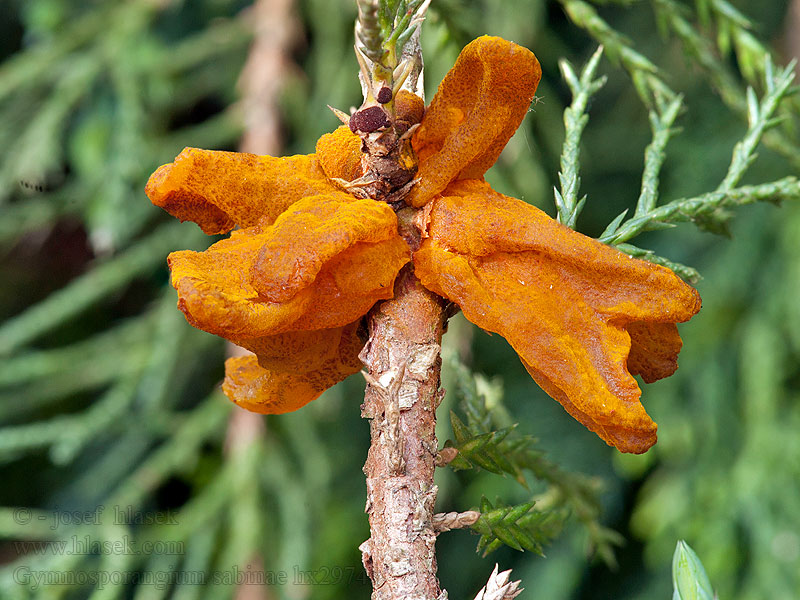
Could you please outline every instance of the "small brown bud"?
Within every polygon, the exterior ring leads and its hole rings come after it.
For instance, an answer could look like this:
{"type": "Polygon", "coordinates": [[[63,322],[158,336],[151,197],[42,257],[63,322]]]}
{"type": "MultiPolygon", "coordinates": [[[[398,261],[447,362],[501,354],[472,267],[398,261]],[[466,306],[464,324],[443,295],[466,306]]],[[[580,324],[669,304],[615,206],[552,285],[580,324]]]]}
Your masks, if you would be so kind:
{"type": "Polygon", "coordinates": [[[391,101],[393,96],[391,88],[384,86],[379,91],[376,97],[377,101],[381,104],[385,104],[391,101]]]}
{"type": "Polygon", "coordinates": [[[371,106],[358,111],[351,116],[349,123],[350,129],[354,132],[358,132],[371,133],[383,127],[387,127],[391,124],[387,115],[381,107],[377,106],[371,106]]]}

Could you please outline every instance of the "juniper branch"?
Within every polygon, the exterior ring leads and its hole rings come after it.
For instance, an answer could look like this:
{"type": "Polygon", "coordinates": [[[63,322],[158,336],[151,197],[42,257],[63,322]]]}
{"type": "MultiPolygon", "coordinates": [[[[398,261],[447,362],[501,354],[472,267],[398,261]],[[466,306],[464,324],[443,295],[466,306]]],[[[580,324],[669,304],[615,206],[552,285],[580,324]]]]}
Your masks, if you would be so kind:
{"type": "Polygon", "coordinates": [[[366,571],[373,583],[373,600],[389,600],[410,597],[437,598],[442,592],[436,576],[435,544],[436,536],[432,523],[437,489],[433,482],[437,443],[435,434],[436,410],[439,402],[440,346],[445,314],[442,300],[423,287],[410,269],[403,269],[396,280],[394,297],[378,305],[369,316],[370,338],[360,356],[370,373],[361,416],[370,419],[371,444],[364,471],[367,476],[367,511],[370,523],[370,538],[360,546],[366,571]]]}
{"type": "MultiPolygon", "coordinates": [[[[700,34],[686,18],[686,9],[672,0],[655,0],[651,5],[664,28],[672,32],[679,40],[687,53],[707,74],[725,104],[734,111],[744,116],[748,116],[749,102],[745,91],[724,62],[720,60],[712,42],[700,34]]],[[[712,0],[709,6],[716,16],[723,18],[734,33],[737,41],[737,52],[744,75],[754,84],[759,70],[752,65],[766,65],[771,55],[770,51],[762,45],[755,42],[739,18],[734,18],[723,2],[719,0],[712,0]]],[[[776,130],[765,136],[764,142],[769,147],[782,155],[796,167],[800,167],[800,146],[781,132],[776,130]]],[[[766,68],[760,72],[766,78],[766,68]]]]}
{"type": "Polygon", "coordinates": [[[658,198],[659,175],[666,156],[665,148],[669,140],[675,132],[673,125],[683,106],[683,97],[675,94],[672,98],[664,98],[663,93],[655,92],[655,109],[650,110],[649,117],[653,137],[645,152],[644,167],[640,195],[638,199],[634,217],[640,217],[655,208],[658,198]]]}
{"type": "MultiPolygon", "coordinates": [[[[650,107],[649,116],[653,138],[646,150],[641,189],[633,217],[625,221],[626,210],[610,223],[599,239],[633,256],[666,266],[690,281],[696,281],[700,276],[694,269],[655,255],[651,251],[624,244],[641,232],[669,227],[680,221],[693,221],[702,227],[713,229],[723,227],[728,215],[722,209],[760,201],[776,202],[797,197],[796,181],[791,178],[755,186],[736,187],[755,159],[757,146],[781,121],[775,116],[783,100],[793,93],[794,62],[775,74],[770,55],[763,56],[765,97],[759,102],[752,87],[745,93],[749,128],[742,140],[736,144],[726,176],[715,191],[692,198],[676,200],[657,209],[660,171],[666,156],[665,147],[675,131],[673,126],[682,108],[682,97],[671,90],[650,66],[625,52],[625,40],[610,28],[590,5],[580,0],[561,0],[572,19],[603,42],[610,43],[614,53],[631,75],[641,98],[650,107]]],[[[562,155],[562,193],[555,192],[560,221],[574,227],[574,220],[570,218],[581,205],[577,200],[578,169],[577,146],[567,141],[576,139],[585,123],[571,115],[577,102],[575,91],[584,82],[575,76],[573,70],[561,68],[576,100],[565,112],[566,138],[562,155]]],[[[733,12],[726,16],[743,28],[747,23],[733,12]]],[[[670,0],[658,1],[677,12],[670,0]]]]}
{"type": "MultiPolygon", "coordinates": [[[[793,91],[791,87],[794,76],[792,63],[773,76],[771,61],[767,58],[766,71],[767,75],[765,96],[760,103],[751,87],[747,94],[749,126],[742,140],[735,145],[731,161],[726,175],[715,191],[686,199],[679,199],[657,208],[655,195],[646,196],[644,207],[641,198],[634,217],[620,225],[622,215],[609,226],[600,238],[603,242],[616,245],[626,242],[642,232],[662,228],[678,222],[693,221],[706,226],[705,218],[726,218],[715,214],[718,209],[730,208],[762,201],[778,202],[797,198],[800,191],[796,178],[788,177],[777,181],[751,186],[735,187],[756,158],[756,149],[766,132],[777,125],[779,121],[774,116],[782,100],[793,91]]],[[[649,189],[657,190],[658,180],[658,169],[646,163],[642,191],[649,189]]],[[[654,121],[651,113],[651,122],[655,122],[653,146],[659,137],[667,143],[669,124],[654,121]]]]}
{"type": "Polygon", "coordinates": [[[505,545],[517,550],[528,550],[543,556],[543,546],[554,538],[561,530],[568,516],[568,511],[562,510],[542,512],[534,510],[535,500],[512,506],[508,506],[500,504],[494,505],[485,497],[481,499],[480,518],[470,527],[481,535],[478,544],[478,552],[482,551],[484,556],[505,545]]]}
{"type": "Polygon", "coordinates": [[[643,259],[655,264],[669,268],[682,278],[691,283],[696,283],[702,278],[699,272],[695,269],[691,267],[657,255],[652,250],[644,249],[629,244],[621,243],[615,245],[618,250],[632,257],[643,259]]]}
{"type": "Polygon", "coordinates": [[[755,151],[766,131],[776,126],[780,121],[774,117],[782,100],[789,94],[791,85],[794,79],[794,69],[797,61],[793,61],[775,76],[773,76],[773,65],[770,55],[765,58],[766,88],[766,95],[760,104],[753,88],[748,86],[746,95],[747,101],[748,131],[742,140],[735,145],[732,160],[725,178],[716,190],[721,191],[732,189],[741,179],[756,157],[755,151]]]}
{"type": "MultiPolygon", "coordinates": [[[[685,51],[707,74],[726,106],[744,116],[748,113],[745,91],[727,65],[721,60],[713,42],[696,30],[687,18],[688,8],[671,0],[656,0],[651,3],[661,30],[665,35],[671,32],[681,43],[685,51]]],[[[630,75],[638,94],[647,105],[651,106],[647,90],[665,86],[655,65],[632,48],[630,42],[601,18],[593,6],[582,0],[559,0],[569,18],[579,27],[585,30],[597,41],[605,46],[607,54],[613,59],[618,60],[630,75]]],[[[700,20],[708,23],[713,15],[720,24],[721,33],[716,36],[719,49],[723,54],[727,52],[727,37],[732,39],[738,62],[746,79],[753,85],[760,76],[766,75],[763,67],[770,51],[750,33],[751,22],[724,0],[708,0],[698,8],[700,20]]],[[[800,145],[783,132],[775,130],[765,136],[765,144],[783,156],[795,166],[800,166],[800,145]]],[[[596,4],[605,4],[603,0],[592,0],[596,4]]]]}
{"type": "Polygon", "coordinates": [[[665,224],[694,221],[703,216],[711,213],[718,208],[736,207],[761,202],[779,203],[785,200],[800,200],[800,181],[795,177],[790,176],[773,182],[750,186],[743,186],[725,191],[714,191],[691,198],[675,200],[652,211],[640,218],[628,220],[613,236],[600,240],[615,245],[628,240],[642,232],[660,228],[665,224]]]}
{"type": "Polygon", "coordinates": [[[451,354],[446,360],[456,376],[456,392],[461,399],[460,407],[467,415],[466,425],[456,416],[453,424],[456,441],[445,445],[459,448],[459,454],[449,465],[455,469],[482,468],[490,472],[511,474],[522,485],[527,488],[523,471],[529,471],[538,479],[549,484],[548,490],[536,499],[539,518],[567,507],[584,526],[599,556],[608,564],[614,564],[613,545],[620,542],[619,534],[601,525],[598,520],[601,510],[598,495],[600,491],[599,480],[563,470],[545,457],[544,453],[536,448],[534,437],[518,435],[513,425],[493,432],[490,427],[512,421],[502,402],[502,395],[497,388],[489,388],[489,396],[479,389],[481,379],[451,354]]]}
{"type": "Polygon", "coordinates": [[[649,90],[664,85],[660,77],[658,68],[646,57],[634,49],[628,39],[613,29],[607,22],[603,20],[592,6],[582,0],[559,0],[562,6],[569,17],[576,25],[588,31],[596,41],[604,47],[606,53],[611,60],[619,62],[630,74],[634,83],[637,93],[646,105],[651,106],[649,90]]]}
{"type": "Polygon", "coordinates": [[[431,0],[413,0],[410,2],[405,2],[401,3],[401,8],[398,12],[395,26],[387,41],[391,44],[397,43],[402,39],[407,39],[415,29],[418,29],[423,19],[431,0]]]}
{"type": "Polygon", "coordinates": [[[385,52],[383,45],[384,35],[378,19],[379,0],[357,0],[358,18],[356,22],[355,33],[356,41],[361,44],[359,48],[368,58],[375,62],[380,62],[385,52]]]}
{"type": "MultiPolygon", "coordinates": [[[[361,69],[360,77],[366,103],[374,100],[377,87],[388,86],[392,91],[392,97],[404,86],[417,94],[418,90],[418,82],[422,69],[422,58],[418,40],[421,25],[424,19],[431,0],[357,0],[358,16],[355,29],[356,35],[356,53],[361,69]]],[[[386,104],[391,111],[391,103],[381,102],[386,104]]]]}
{"type": "Polygon", "coordinates": [[[569,62],[564,59],[559,62],[560,69],[573,95],[573,102],[564,112],[565,138],[560,161],[561,169],[559,173],[560,190],[554,190],[559,221],[571,228],[575,228],[577,219],[586,201],[586,196],[579,199],[578,194],[580,186],[579,167],[580,138],[589,118],[586,112],[588,103],[592,96],[603,87],[607,80],[605,76],[595,79],[595,74],[603,49],[601,45],[595,52],[578,77],[569,62]]]}
{"type": "Polygon", "coordinates": [[[664,31],[671,31],[675,34],[687,53],[709,74],[712,82],[719,92],[724,101],[729,106],[741,111],[745,108],[742,96],[742,89],[731,72],[719,59],[716,53],[712,42],[698,33],[686,17],[688,10],[682,5],[677,4],[672,0],[656,0],[652,3],[653,9],[664,31]]]}

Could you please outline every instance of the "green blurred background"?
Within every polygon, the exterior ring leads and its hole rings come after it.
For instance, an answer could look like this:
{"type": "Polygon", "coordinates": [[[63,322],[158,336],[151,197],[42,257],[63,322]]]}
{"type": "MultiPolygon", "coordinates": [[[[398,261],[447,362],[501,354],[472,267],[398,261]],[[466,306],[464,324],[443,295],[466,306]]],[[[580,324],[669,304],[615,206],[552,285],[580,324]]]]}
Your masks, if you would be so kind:
{"type": "MultiPolygon", "coordinates": [[[[222,340],[190,328],[176,308],[164,257],[171,249],[201,249],[213,241],[151,206],[142,190],[149,173],[188,146],[235,150],[249,125],[248,76],[271,82],[261,103],[280,125],[266,140],[283,154],[310,153],[318,136],[338,125],[326,104],[344,109],[361,103],[352,35],[356,4],[348,0],[265,0],[257,12],[245,0],[1,1],[0,36],[0,316],[0,598],[369,598],[357,547],[368,535],[362,467],[368,445],[368,424],[358,416],[363,382],[354,376],[296,414],[240,421],[218,388],[226,349],[222,340]],[[240,77],[255,34],[278,61],[266,69],[240,77]],[[265,586],[237,586],[247,565],[287,581],[265,586]],[[178,573],[215,573],[214,586],[179,580],[178,573]],[[151,551],[123,552],[108,545],[77,552],[74,539],[151,551]],[[59,574],[61,585],[36,585],[45,573],[59,574]],[[139,518],[115,520],[114,509],[139,518]]],[[[603,480],[601,522],[624,535],[615,570],[591,556],[586,529],[574,521],[545,550],[546,558],[503,548],[484,559],[475,553],[476,535],[461,530],[439,536],[440,579],[452,598],[472,598],[496,561],[523,580],[525,599],[669,598],[669,562],[677,539],[686,539],[698,553],[722,599],[800,599],[800,205],[756,205],[737,211],[727,237],[701,232],[691,225],[642,236],[635,243],[700,270],[703,311],[680,329],[685,343],[677,375],[644,388],[644,406],[659,425],[659,444],[644,456],[622,456],[577,423],[534,385],[505,341],[454,318],[446,344],[475,370],[503,386],[505,408],[561,467],[603,480]]],[[[557,61],[583,65],[598,44],[564,12],[565,0],[434,0],[422,34],[427,98],[466,42],[487,32],[532,48],[545,72],[538,100],[488,178],[498,190],[535,204],[552,215],[563,132],[562,113],[571,100],[557,61]]],[[[669,85],[687,98],[680,133],[670,145],[661,181],[663,199],[693,196],[717,187],[746,124],[672,32],[658,32],[653,2],[593,2],[602,18],[658,66],[669,85]]],[[[592,102],[582,150],[582,189],[589,197],[577,228],[595,236],[638,196],[644,149],[650,138],[647,111],[619,63],[603,58],[599,70],[609,81],[592,102]]],[[[523,503],[532,494],[510,479],[480,471],[440,471],[439,511],[476,508],[482,496],[523,503]]],[[[800,9],[783,0],[733,3],[755,22],[753,33],[786,64],[800,27],[800,9]]],[[[765,182],[793,173],[789,160],[763,148],[745,182],[765,182]]],[[[689,23],[713,45],[720,30],[696,17],[699,1],[680,5],[689,23]]],[[[718,53],[718,63],[744,88],[735,54],[718,53]]],[[[440,442],[450,437],[445,410],[456,405],[452,393],[441,414],[440,442]]]]}

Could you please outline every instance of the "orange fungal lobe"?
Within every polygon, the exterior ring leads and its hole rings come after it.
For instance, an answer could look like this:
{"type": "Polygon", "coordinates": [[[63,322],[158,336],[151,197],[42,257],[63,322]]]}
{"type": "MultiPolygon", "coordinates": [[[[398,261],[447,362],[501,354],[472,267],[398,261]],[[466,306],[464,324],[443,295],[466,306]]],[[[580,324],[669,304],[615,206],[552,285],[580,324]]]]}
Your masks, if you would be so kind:
{"type": "Polygon", "coordinates": [[[682,342],[676,324],[690,319],[701,307],[700,295],[668,269],[630,257],[559,224],[537,208],[494,191],[483,178],[526,115],[541,77],[541,67],[531,51],[500,38],[484,36],[466,46],[426,110],[422,99],[403,89],[393,98],[389,86],[377,90],[378,103],[353,113],[346,125],[318,139],[315,154],[279,158],[187,148],[172,162],[154,171],[145,190],[152,202],[181,220],[193,220],[208,234],[232,233],[203,252],[179,251],[169,255],[172,283],[178,293],[178,305],[192,325],[230,340],[255,354],[227,360],[223,390],[236,404],[255,412],[273,414],[295,410],[320,396],[324,390],[361,369],[363,318],[376,303],[392,297],[397,274],[410,260],[421,285],[460,306],[466,318],[481,328],[505,336],[537,383],[572,416],[621,452],[643,453],[656,442],[657,429],[640,402],[641,391],[634,374],[648,383],[673,374],[682,342]],[[403,152],[365,155],[373,138],[401,140],[403,152]],[[420,230],[406,240],[399,234],[396,208],[402,201],[420,211],[400,210],[406,232],[413,222],[420,230]],[[379,177],[388,188],[371,187],[379,177]]]}

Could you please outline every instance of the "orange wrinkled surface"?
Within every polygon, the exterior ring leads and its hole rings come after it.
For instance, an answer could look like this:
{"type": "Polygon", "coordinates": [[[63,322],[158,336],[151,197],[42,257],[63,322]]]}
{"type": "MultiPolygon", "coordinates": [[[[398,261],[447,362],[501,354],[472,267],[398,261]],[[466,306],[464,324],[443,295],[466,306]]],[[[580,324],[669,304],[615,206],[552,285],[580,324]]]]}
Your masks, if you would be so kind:
{"type": "Polygon", "coordinates": [[[318,397],[326,389],[361,369],[362,365],[358,357],[363,342],[358,335],[358,322],[342,327],[319,331],[293,332],[251,341],[242,345],[256,354],[251,356],[229,358],[226,362],[226,373],[222,390],[233,402],[248,410],[264,414],[279,414],[296,410],[318,397]]]}
{"type": "Polygon", "coordinates": [[[541,76],[541,70],[538,60],[528,49],[496,37],[483,36],[468,44],[459,56],[455,65],[442,82],[413,138],[413,147],[419,158],[418,183],[412,190],[406,201],[414,206],[422,206],[454,180],[468,178],[480,178],[496,161],[505,145],[516,130],[527,112],[541,76]]]}
{"type": "Polygon", "coordinates": [[[356,357],[364,343],[356,334],[358,321],[377,301],[392,297],[394,280],[401,267],[410,260],[410,250],[397,232],[397,216],[387,204],[353,198],[330,179],[352,180],[362,175],[360,141],[346,126],[320,138],[315,155],[280,158],[186,148],[172,163],[160,167],[149,179],[146,191],[152,202],[182,220],[193,220],[208,234],[226,233],[236,226],[241,228],[203,252],[179,251],[169,255],[172,283],[178,293],[178,305],[193,326],[221,336],[253,351],[255,356],[230,359],[226,365],[225,394],[243,407],[261,413],[287,412],[299,408],[362,366],[356,357]]]}
{"type": "Polygon", "coordinates": [[[318,160],[326,176],[330,178],[337,178],[349,181],[356,179],[362,175],[361,158],[361,139],[351,131],[348,127],[343,125],[338,128],[332,133],[323,135],[317,142],[316,149],[318,160]]]}
{"type": "Polygon", "coordinates": [[[238,225],[240,229],[204,252],[174,252],[169,260],[180,307],[191,324],[248,348],[255,355],[228,359],[223,390],[237,404],[252,411],[275,414],[298,409],[362,366],[357,357],[364,341],[359,335],[361,319],[376,302],[392,297],[395,275],[412,258],[417,276],[425,287],[457,304],[469,320],[488,331],[502,334],[514,347],[531,376],[574,417],[608,443],[625,452],[645,452],[656,440],[656,427],[639,402],[641,393],[633,374],[649,383],[674,373],[682,343],[675,323],[689,320],[700,308],[699,294],[668,269],[634,259],[555,222],[533,206],[495,192],[482,178],[526,115],[542,73],[532,52],[499,38],[482,36],[465,47],[426,111],[420,98],[401,90],[394,102],[399,130],[421,121],[411,140],[420,167],[406,203],[426,210],[422,243],[414,255],[398,233],[395,212],[385,203],[354,198],[339,184],[364,176],[360,138],[344,126],[320,138],[314,155],[279,158],[189,149],[154,173],[145,190],[152,201],[180,219],[196,221],[207,233],[223,233],[238,225]]]}
{"type": "Polygon", "coordinates": [[[450,185],[445,196],[434,199],[427,238],[414,257],[416,274],[425,286],[459,304],[468,319],[484,329],[503,335],[517,351],[528,371],[546,392],[560,402],[568,412],[610,444],[625,452],[644,452],[656,441],[656,427],[639,402],[640,390],[630,372],[640,373],[647,382],[672,374],[681,342],[674,323],[688,320],[701,308],[698,293],[665,268],[632,258],[561,225],[533,206],[494,192],[487,184],[472,180],[450,185]]]}
{"type": "Polygon", "coordinates": [[[292,330],[325,329],[345,325],[364,315],[376,301],[391,297],[394,278],[399,270],[410,258],[408,247],[397,234],[396,215],[387,205],[368,200],[357,200],[340,191],[323,196],[311,196],[296,203],[271,225],[253,227],[236,231],[204,252],[183,251],[172,253],[169,258],[173,285],[178,291],[180,308],[193,326],[235,341],[271,335],[292,330]]]}
{"type": "Polygon", "coordinates": [[[337,189],[327,180],[314,155],[277,158],[250,154],[185,148],[173,163],[161,166],[149,179],[145,191],[151,201],[182,221],[194,221],[207,234],[227,233],[236,225],[247,228],[264,219],[272,221],[294,202],[306,196],[328,192],[337,189]]]}

